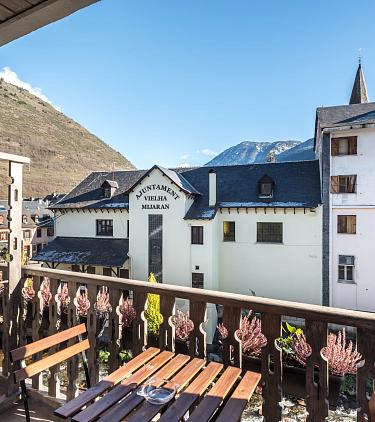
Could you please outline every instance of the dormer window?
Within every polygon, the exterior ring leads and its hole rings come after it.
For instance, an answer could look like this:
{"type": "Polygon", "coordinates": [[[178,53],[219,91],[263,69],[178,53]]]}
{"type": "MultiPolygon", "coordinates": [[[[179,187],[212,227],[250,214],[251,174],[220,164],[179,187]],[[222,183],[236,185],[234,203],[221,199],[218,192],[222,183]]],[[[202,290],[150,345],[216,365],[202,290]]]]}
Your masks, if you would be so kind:
{"type": "Polygon", "coordinates": [[[258,185],[258,194],[260,198],[271,198],[273,195],[274,187],[275,183],[274,183],[273,179],[266,175],[259,180],[258,185]]]}
{"type": "Polygon", "coordinates": [[[118,183],[115,181],[109,180],[105,180],[102,185],[103,193],[104,198],[112,198],[114,194],[118,188],[118,183]]]}

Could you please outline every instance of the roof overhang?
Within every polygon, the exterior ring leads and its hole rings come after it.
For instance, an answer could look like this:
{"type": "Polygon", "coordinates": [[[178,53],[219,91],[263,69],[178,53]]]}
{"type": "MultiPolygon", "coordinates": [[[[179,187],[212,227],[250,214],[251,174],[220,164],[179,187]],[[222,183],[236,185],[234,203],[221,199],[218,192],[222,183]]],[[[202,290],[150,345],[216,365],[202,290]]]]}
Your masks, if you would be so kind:
{"type": "Polygon", "coordinates": [[[81,9],[100,0],[11,0],[2,0],[0,7],[0,47],[31,32],[51,23],[63,18],[81,9]]]}

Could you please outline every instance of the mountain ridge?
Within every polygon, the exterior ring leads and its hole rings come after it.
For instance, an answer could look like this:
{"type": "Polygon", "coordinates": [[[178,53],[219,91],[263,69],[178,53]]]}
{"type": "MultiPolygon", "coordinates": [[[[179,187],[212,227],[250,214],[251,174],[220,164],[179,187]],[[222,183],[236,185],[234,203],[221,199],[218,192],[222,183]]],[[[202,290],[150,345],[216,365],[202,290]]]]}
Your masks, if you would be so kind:
{"type": "MultiPolygon", "coordinates": [[[[108,171],[108,169],[125,170],[136,169],[131,162],[71,118],[60,112],[51,105],[24,89],[6,82],[0,78],[0,151],[30,157],[31,161],[30,170],[24,165],[24,174],[23,197],[41,197],[53,192],[67,193],[78,183],[92,171],[108,171]]],[[[7,166],[6,162],[0,162],[0,168],[3,174],[7,174],[7,166]]],[[[0,188],[0,194],[3,198],[6,194],[6,188],[3,184],[0,188]]]]}

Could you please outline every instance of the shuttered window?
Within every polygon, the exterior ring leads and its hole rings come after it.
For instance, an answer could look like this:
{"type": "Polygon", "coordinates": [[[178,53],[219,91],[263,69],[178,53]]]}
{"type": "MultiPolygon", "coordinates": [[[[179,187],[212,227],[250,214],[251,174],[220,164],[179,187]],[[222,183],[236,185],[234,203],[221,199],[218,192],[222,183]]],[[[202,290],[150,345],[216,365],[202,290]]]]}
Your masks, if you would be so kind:
{"type": "Polygon", "coordinates": [[[351,137],[345,137],[333,138],[331,141],[331,155],[333,156],[352,155],[356,155],[357,153],[357,139],[356,135],[351,137]]]}
{"type": "Polygon", "coordinates": [[[331,193],[339,194],[340,193],[356,193],[357,181],[357,176],[355,175],[346,175],[344,176],[331,176],[331,193]]]}
{"type": "Polygon", "coordinates": [[[223,241],[230,242],[234,242],[235,240],[235,222],[233,221],[224,221],[223,224],[223,241]]]}
{"type": "Polygon", "coordinates": [[[337,231],[338,233],[347,234],[356,234],[356,215],[338,215],[337,218],[337,231]]]}
{"type": "Polygon", "coordinates": [[[203,244],[203,226],[191,226],[191,243],[194,244],[203,244]]]}

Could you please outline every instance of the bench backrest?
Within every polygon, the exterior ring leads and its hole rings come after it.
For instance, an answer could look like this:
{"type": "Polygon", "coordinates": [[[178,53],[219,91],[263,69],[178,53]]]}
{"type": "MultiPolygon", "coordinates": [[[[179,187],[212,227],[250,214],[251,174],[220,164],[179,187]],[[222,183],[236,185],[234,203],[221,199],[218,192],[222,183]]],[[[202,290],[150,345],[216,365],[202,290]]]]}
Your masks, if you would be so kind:
{"type": "Polygon", "coordinates": [[[71,328],[21,347],[15,349],[10,352],[10,356],[13,363],[19,362],[22,367],[14,372],[15,383],[17,383],[42,372],[42,371],[60,363],[79,353],[83,352],[90,347],[88,338],[80,342],[80,336],[86,332],[85,324],[81,324],[71,328]],[[25,359],[52,347],[59,345],[79,335],[79,342],[56,352],[39,360],[26,365],[24,361],[25,359]]]}

